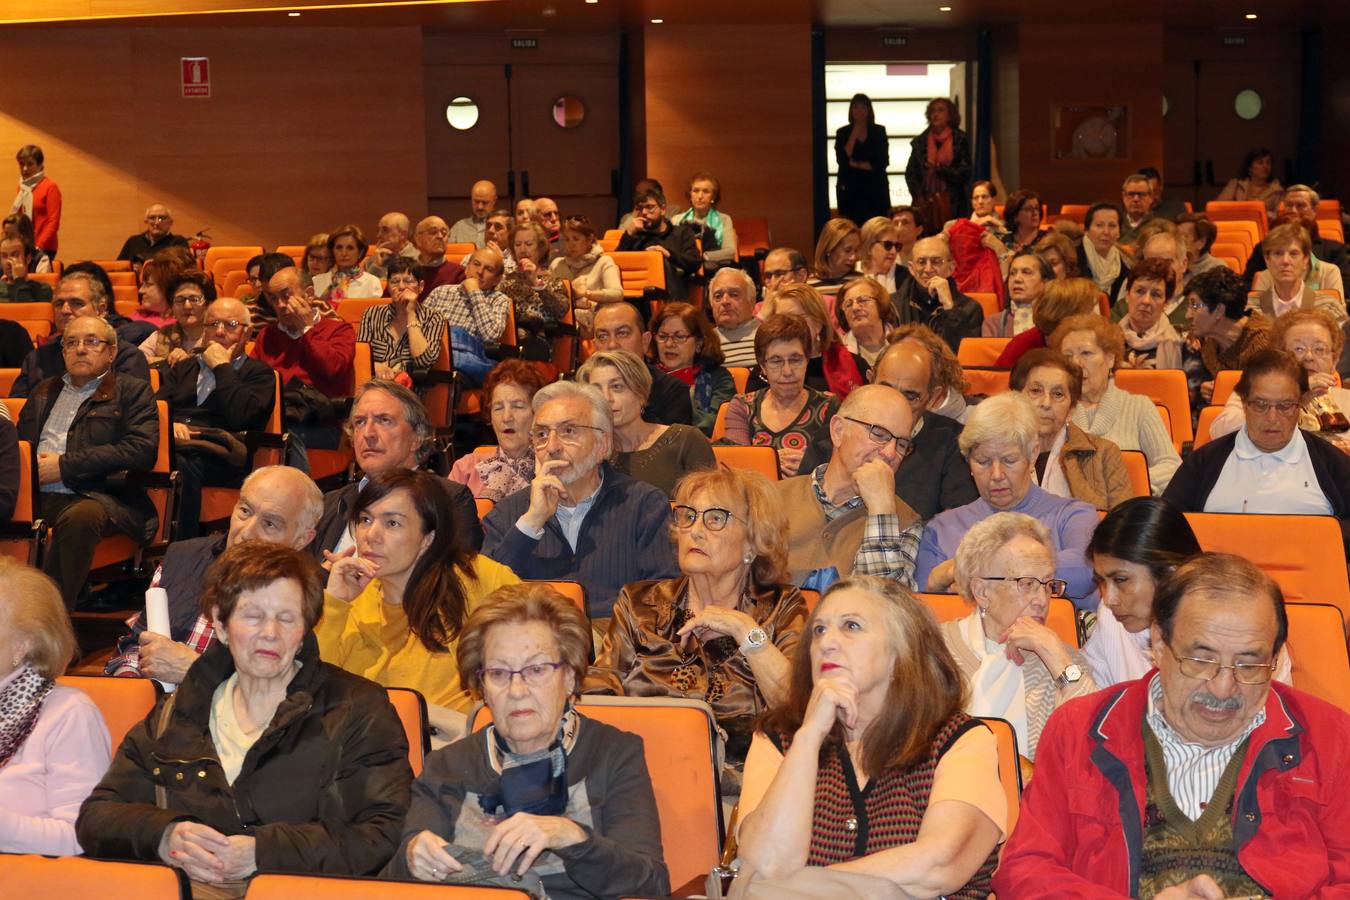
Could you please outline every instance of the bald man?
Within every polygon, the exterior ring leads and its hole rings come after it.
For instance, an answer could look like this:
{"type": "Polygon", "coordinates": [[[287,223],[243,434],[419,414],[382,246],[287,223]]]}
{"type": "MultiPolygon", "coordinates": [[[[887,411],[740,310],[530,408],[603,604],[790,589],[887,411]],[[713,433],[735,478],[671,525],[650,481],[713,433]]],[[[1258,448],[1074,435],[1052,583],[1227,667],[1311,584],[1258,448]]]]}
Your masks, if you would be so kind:
{"type": "Polygon", "coordinates": [[[450,229],[441,217],[429,216],[419,222],[414,232],[413,243],[418,252],[419,276],[423,286],[420,300],[424,300],[436,288],[460,283],[464,277],[464,267],[458,262],[445,259],[450,229]]]}
{"type": "Polygon", "coordinates": [[[479,384],[496,362],[485,355],[485,346],[501,343],[512,300],[496,288],[504,275],[504,259],[496,249],[482,248],[471,254],[461,283],[439,287],[428,295],[422,307],[425,314],[440,317],[449,329],[456,370],[473,384],[479,384]]]}
{"type": "Polygon", "coordinates": [[[188,238],[172,233],[173,218],[170,209],[162,204],[154,203],[146,209],[144,219],[145,230],[130,237],[126,240],[116,258],[138,264],[149,258],[160,250],[173,246],[188,247],[188,238]]]}
{"type": "Polygon", "coordinates": [[[895,492],[925,521],[940,512],[974,501],[979,496],[968,466],[959,449],[960,423],[932,411],[933,404],[941,399],[942,387],[935,375],[931,354],[915,341],[901,341],[890,345],[870,372],[873,382],[896,390],[903,396],[911,411],[914,423],[911,451],[895,474],[895,492]]]}
{"type": "Polygon", "coordinates": [[[910,278],[898,285],[893,300],[901,324],[916,323],[925,325],[941,336],[955,353],[962,338],[980,336],[984,318],[983,312],[978,302],[960,292],[953,277],[954,262],[946,239],[941,235],[918,240],[914,245],[909,265],[910,278]]]}
{"type": "Polygon", "coordinates": [[[471,189],[470,196],[472,212],[471,216],[459,220],[451,228],[449,238],[450,243],[472,243],[479,248],[484,247],[486,239],[485,232],[486,221],[489,213],[496,208],[498,197],[497,189],[491,181],[481,180],[474,183],[471,189]]]}
{"type": "Polygon", "coordinates": [[[364,270],[379,278],[386,277],[389,260],[395,256],[405,256],[417,260],[420,254],[418,249],[410,239],[411,227],[409,217],[402,212],[391,211],[380,218],[377,224],[376,238],[363,264],[364,270]]]}

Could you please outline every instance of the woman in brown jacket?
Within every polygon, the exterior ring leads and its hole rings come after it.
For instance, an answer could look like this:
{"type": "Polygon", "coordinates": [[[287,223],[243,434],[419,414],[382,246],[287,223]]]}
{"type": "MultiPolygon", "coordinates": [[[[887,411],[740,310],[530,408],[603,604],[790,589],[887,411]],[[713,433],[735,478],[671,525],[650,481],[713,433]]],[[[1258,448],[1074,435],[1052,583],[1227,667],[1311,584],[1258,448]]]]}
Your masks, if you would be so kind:
{"type": "Polygon", "coordinates": [[[1010,387],[1026,395],[1035,407],[1041,448],[1036,462],[1037,484],[1051,493],[1083,500],[1106,512],[1123,500],[1136,496],[1118,446],[1109,440],[1086,432],[1067,420],[1079,401],[1082,389],[1082,371],[1078,365],[1055,351],[1042,348],[1024,354],[1011,374],[1010,387]]]}

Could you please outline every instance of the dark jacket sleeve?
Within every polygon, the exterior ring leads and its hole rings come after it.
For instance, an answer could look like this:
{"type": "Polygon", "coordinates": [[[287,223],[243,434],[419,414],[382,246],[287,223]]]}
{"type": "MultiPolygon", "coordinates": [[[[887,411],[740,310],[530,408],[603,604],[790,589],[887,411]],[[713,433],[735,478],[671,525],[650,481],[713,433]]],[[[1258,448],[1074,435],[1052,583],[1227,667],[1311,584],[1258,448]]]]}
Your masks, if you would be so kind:
{"type": "Polygon", "coordinates": [[[1201,512],[1210,490],[1202,463],[1209,454],[1202,453],[1208,446],[1190,453],[1177,469],[1163,493],[1163,498],[1173,504],[1183,512],[1201,512]]]}
{"type": "Polygon", "coordinates": [[[911,141],[911,151],[905,172],[905,179],[912,197],[918,198],[922,193],[926,162],[926,152],[927,128],[911,141]]]}
{"type": "Polygon", "coordinates": [[[216,389],[207,397],[206,406],[212,409],[226,421],[230,430],[243,431],[265,428],[273,410],[275,399],[275,373],[265,365],[253,365],[258,361],[249,359],[237,371],[228,362],[215,367],[216,389]]]}
{"type": "Polygon", "coordinates": [[[532,560],[540,541],[525,534],[516,526],[517,520],[527,508],[507,499],[496,506],[483,520],[484,537],[483,552],[492,559],[510,568],[519,575],[533,571],[532,560]]]}
{"type": "Polygon", "coordinates": [[[116,401],[121,403],[121,427],[117,439],[108,443],[79,447],[60,456],[61,481],[72,487],[104,478],[111,473],[125,470],[147,472],[153,469],[158,452],[159,432],[158,412],[148,381],[127,378],[118,380],[116,401]]]}
{"type": "Polygon", "coordinates": [[[454,525],[461,544],[466,544],[472,548],[475,553],[481,551],[484,541],[484,530],[478,515],[476,503],[468,487],[445,478],[445,483],[451,499],[454,525]]]}
{"type": "Polygon", "coordinates": [[[978,491],[971,475],[969,465],[961,454],[957,442],[951,442],[947,457],[942,463],[942,472],[940,484],[940,503],[941,511],[957,508],[978,499],[978,491]]]}
{"type": "Polygon", "coordinates": [[[688,275],[696,273],[702,264],[702,258],[700,254],[693,229],[684,225],[673,226],[673,232],[665,243],[666,248],[670,251],[672,264],[682,273],[688,275]]]}
{"type": "Polygon", "coordinates": [[[124,341],[119,343],[118,351],[115,358],[114,365],[117,372],[139,379],[148,384],[150,377],[148,360],[138,347],[124,341]]]}
{"type": "Polygon", "coordinates": [[[669,501],[665,494],[658,489],[641,483],[633,483],[630,488],[642,487],[646,491],[634,511],[635,547],[642,548],[639,580],[654,580],[678,577],[680,573],[669,533],[670,510],[669,501]]]}
{"type": "Polygon", "coordinates": [[[38,349],[35,349],[26,356],[20,366],[20,372],[11,388],[9,396],[13,398],[27,398],[40,382],[42,380],[38,355],[38,349]]]}
{"type": "Polygon", "coordinates": [[[932,315],[929,325],[956,353],[962,339],[966,337],[977,337],[981,334],[984,318],[983,309],[977,301],[963,294],[954,293],[954,297],[958,298],[951,310],[940,308],[932,315]]]}
{"type": "Polygon", "coordinates": [[[684,383],[657,370],[653,374],[653,385],[651,395],[643,412],[643,418],[648,421],[669,425],[680,424],[693,425],[692,399],[689,389],[684,383]]]}
{"type": "Polygon", "coordinates": [[[8,521],[12,518],[17,502],[20,480],[20,463],[18,449],[18,436],[15,424],[0,418],[0,522],[8,521]]]}
{"type": "Polygon", "coordinates": [[[16,322],[5,320],[0,320],[0,367],[9,368],[19,368],[35,347],[32,338],[25,327],[16,322]]]}

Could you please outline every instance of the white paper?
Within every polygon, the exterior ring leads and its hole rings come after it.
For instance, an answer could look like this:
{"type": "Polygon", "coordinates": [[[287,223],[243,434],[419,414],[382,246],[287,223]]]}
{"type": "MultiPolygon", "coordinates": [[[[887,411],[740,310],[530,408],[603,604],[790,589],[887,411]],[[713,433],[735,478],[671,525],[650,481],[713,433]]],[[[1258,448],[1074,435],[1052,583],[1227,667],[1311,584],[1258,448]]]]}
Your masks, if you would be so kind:
{"type": "MultiPolygon", "coordinates": [[[[169,613],[167,592],[163,588],[157,587],[152,587],[146,590],[145,604],[147,631],[172,638],[169,613]]],[[[175,684],[159,681],[166,692],[172,692],[177,688],[175,684]]]]}

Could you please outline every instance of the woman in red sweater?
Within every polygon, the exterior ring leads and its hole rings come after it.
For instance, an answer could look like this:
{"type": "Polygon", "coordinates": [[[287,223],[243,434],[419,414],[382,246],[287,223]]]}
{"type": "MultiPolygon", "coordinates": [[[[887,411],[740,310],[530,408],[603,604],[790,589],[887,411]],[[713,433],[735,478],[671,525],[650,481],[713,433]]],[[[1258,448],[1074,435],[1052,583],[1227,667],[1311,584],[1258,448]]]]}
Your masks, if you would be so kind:
{"type": "Polygon", "coordinates": [[[11,207],[11,212],[24,212],[32,220],[36,247],[54,259],[57,251],[62,202],[61,193],[55,182],[45,176],[43,151],[38,146],[30,144],[22,146],[16,155],[20,173],[19,191],[11,207]]]}

